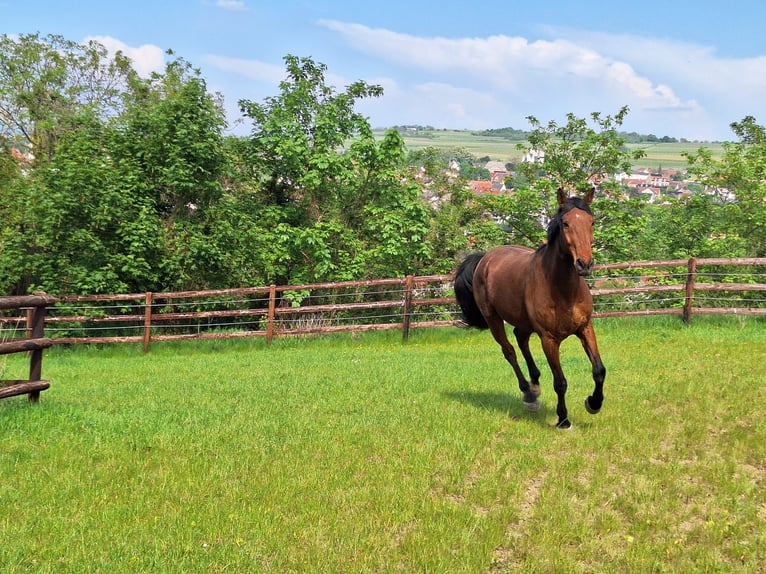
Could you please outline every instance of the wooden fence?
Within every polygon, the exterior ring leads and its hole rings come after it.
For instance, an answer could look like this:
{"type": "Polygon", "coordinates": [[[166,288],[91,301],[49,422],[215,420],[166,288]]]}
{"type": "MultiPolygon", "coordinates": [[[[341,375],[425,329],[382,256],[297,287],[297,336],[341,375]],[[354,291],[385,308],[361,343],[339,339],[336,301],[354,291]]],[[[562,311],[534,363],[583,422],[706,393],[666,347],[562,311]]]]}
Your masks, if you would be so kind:
{"type": "Polygon", "coordinates": [[[689,322],[693,314],[729,314],[766,315],[766,258],[691,258],[680,260],[635,262],[597,265],[591,292],[594,298],[594,317],[603,317],[668,314],[681,316],[684,322],[689,322]],[[604,311],[606,299],[614,295],[624,298],[632,296],[631,307],[604,311]],[[619,272],[633,272],[626,276],[619,272]],[[658,303],[672,303],[666,306],[658,303]]]}
{"type": "MultiPolygon", "coordinates": [[[[152,341],[246,337],[263,337],[270,343],[275,336],[390,329],[399,330],[406,339],[411,328],[451,326],[459,321],[459,310],[454,298],[451,274],[362,281],[244,288],[220,290],[60,297],[49,307],[45,322],[55,344],[141,343],[146,352],[152,341]]],[[[673,314],[688,322],[694,314],[743,314],[766,315],[766,258],[745,259],[699,259],[637,262],[597,265],[590,283],[594,297],[595,317],[673,314]]],[[[0,323],[8,324],[20,318],[0,317],[0,323]]]]}
{"type": "Polygon", "coordinates": [[[26,311],[24,322],[27,326],[29,337],[13,340],[3,339],[0,343],[0,355],[22,352],[30,352],[30,360],[29,378],[24,380],[0,380],[0,398],[28,394],[30,402],[37,402],[41,391],[50,387],[49,381],[41,380],[42,368],[43,349],[50,347],[54,342],[49,338],[44,338],[44,322],[46,314],[46,308],[56,302],[55,298],[43,294],[26,296],[0,297],[0,310],[7,310],[26,311]]]}
{"type": "Polygon", "coordinates": [[[411,327],[431,327],[453,325],[456,306],[451,284],[451,276],[408,276],[402,279],[389,279],[198,291],[113,295],[69,296],[60,297],[46,320],[60,335],[55,338],[56,344],[99,343],[142,343],[145,352],[152,341],[246,337],[264,337],[269,344],[275,336],[354,331],[399,329],[406,339],[411,327]],[[93,332],[98,329],[109,331],[130,330],[141,334],[93,336],[93,332]],[[77,315],[59,314],[61,310],[74,308],[82,312],[77,315]],[[420,309],[429,308],[430,319],[424,319],[420,309]],[[90,334],[79,335],[71,334],[84,327],[90,334]]]}

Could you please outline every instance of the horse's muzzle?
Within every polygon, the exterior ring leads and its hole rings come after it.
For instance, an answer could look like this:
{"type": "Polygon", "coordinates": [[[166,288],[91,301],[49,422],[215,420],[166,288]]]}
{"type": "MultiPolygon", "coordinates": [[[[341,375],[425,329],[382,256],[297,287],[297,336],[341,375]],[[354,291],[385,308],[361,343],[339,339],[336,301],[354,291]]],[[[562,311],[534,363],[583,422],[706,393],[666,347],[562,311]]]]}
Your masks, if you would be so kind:
{"type": "Polygon", "coordinates": [[[578,258],[575,262],[575,266],[577,271],[580,276],[586,277],[591,275],[593,269],[594,263],[594,259],[592,258],[587,262],[582,259],[583,258],[578,258]]]}

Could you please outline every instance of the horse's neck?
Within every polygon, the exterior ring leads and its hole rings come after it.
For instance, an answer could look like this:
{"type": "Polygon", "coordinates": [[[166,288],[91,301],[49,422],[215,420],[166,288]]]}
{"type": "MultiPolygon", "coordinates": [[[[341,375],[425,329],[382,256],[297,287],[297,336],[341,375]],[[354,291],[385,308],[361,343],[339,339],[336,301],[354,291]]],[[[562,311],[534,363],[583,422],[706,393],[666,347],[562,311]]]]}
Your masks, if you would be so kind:
{"type": "Polygon", "coordinates": [[[557,292],[560,296],[565,297],[570,295],[575,296],[578,291],[581,278],[575,270],[571,257],[559,249],[557,243],[546,245],[543,249],[541,255],[542,269],[545,276],[546,282],[552,292],[557,292]]]}

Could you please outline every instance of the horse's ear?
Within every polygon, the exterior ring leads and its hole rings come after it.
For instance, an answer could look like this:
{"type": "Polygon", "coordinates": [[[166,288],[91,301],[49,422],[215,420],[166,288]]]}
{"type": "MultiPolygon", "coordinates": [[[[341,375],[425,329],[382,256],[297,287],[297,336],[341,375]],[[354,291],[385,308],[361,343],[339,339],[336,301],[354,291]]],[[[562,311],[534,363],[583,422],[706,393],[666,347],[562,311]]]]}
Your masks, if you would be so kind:
{"type": "Polygon", "coordinates": [[[563,207],[567,204],[568,200],[568,195],[563,188],[564,187],[559,187],[557,192],[557,196],[559,207],[563,207]]]}
{"type": "Polygon", "coordinates": [[[590,205],[594,199],[596,188],[594,185],[585,195],[583,199],[587,205],[590,205]]]}

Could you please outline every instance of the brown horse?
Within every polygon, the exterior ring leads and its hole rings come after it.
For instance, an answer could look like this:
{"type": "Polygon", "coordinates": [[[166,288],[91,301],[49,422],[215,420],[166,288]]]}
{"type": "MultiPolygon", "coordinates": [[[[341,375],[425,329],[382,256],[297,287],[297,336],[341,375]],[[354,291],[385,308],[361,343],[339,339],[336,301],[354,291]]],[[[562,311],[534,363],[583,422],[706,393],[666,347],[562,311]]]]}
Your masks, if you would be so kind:
{"type": "Polygon", "coordinates": [[[579,338],[591,363],[595,388],[593,394],[585,400],[585,409],[592,414],[599,412],[603,401],[603,386],[606,370],[601,360],[591,319],[593,306],[591,293],[583,277],[590,274],[594,264],[592,249],[594,219],[590,209],[595,190],[590,190],[583,198],[569,197],[559,188],[558,195],[559,209],[549,224],[546,243],[536,250],[518,246],[500,246],[489,251],[468,256],[456,273],[454,287],[466,324],[489,329],[516,374],[525,407],[532,412],[539,410],[540,373],[529,350],[529,340],[532,333],[537,333],[541,340],[543,350],[553,374],[553,384],[557,397],[558,428],[566,429],[571,427],[565,402],[567,383],[560,363],[560,343],[572,334],[579,338]],[[525,379],[505,330],[505,321],[513,326],[515,338],[527,365],[531,382],[525,379]]]}

